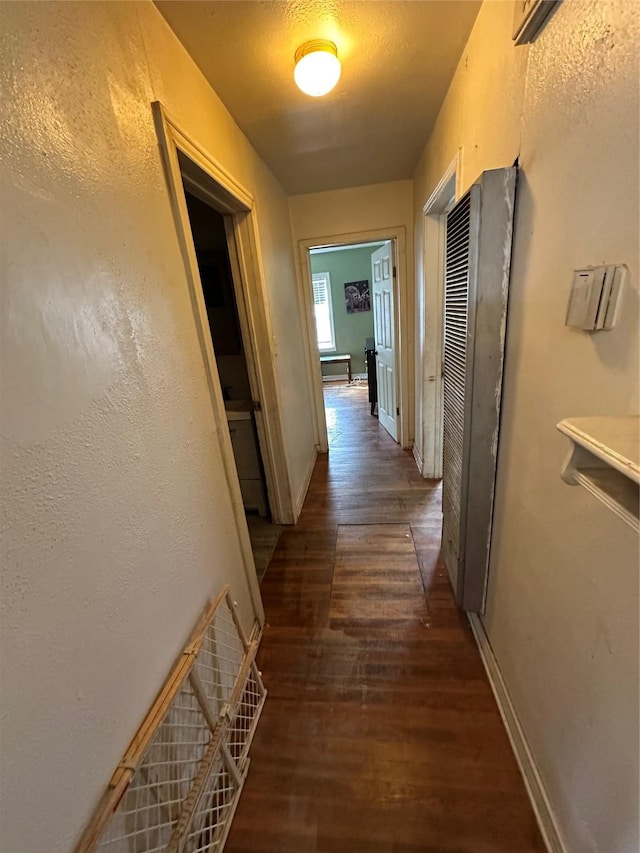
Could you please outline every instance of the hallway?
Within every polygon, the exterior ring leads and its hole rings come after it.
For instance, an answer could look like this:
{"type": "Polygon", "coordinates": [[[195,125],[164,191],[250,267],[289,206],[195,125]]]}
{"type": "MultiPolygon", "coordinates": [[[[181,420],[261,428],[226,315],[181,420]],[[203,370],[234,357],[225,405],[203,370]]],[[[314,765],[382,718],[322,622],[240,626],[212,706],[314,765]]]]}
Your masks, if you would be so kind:
{"type": "Polygon", "coordinates": [[[258,659],[269,695],[251,751],[251,767],[226,848],[229,853],[402,853],[460,851],[491,853],[545,850],[472,635],[464,616],[456,609],[446,574],[438,560],[441,517],[439,485],[420,478],[411,453],[401,450],[369,414],[366,386],[330,386],[324,391],[331,453],[319,458],[299,523],[283,531],[261,586],[267,620],[258,659]]]}

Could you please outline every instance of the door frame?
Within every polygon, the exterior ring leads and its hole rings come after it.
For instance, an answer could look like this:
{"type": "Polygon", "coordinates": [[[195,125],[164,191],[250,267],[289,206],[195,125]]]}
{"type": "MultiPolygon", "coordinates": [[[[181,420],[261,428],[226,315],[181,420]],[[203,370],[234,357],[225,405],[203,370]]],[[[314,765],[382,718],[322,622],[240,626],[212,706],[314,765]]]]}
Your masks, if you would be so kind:
{"type": "Polygon", "coordinates": [[[309,386],[311,391],[315,441],[319,452],[328,452],[328,441],[319,350],[317,346],[312,296],[312,278],[309,249],[328,248],[360,243],[392,241],[393,264],[397,273],[394,278],[394,330],[396,345],[396,396],[400,413],[398,417],[398,437],[400,446],[404,449],[411,449],[410,424],[410,372],[411,330],[406,254],[407,239],[405,226],[387,228],[302,239],[298,241],[298,247],[301,276],[301,295],[305,322],[303,328],[309,386]]]}
{"type": "Polygon", "coordinates": [[[422,477],[432,479],[441,479],[443,470],[443,411],[444,391],[443,372],[445,252],[446,214],[450,208],[460,197],[461,155],[460,150],[447,168],[423,207],[423,254],[422,301],[423,309],[422,328],[424,343],[422,354],[422,383],[420,404],[422,408],[422,466],[416,458],[422,477]]]}
{"type": "Polygon", "coordinates": [[[260,625],[264,624],[264,614],[220,382],[211,336],[182,180],[199,197],[224,215],[232,272],[252,392],[261,403],[259,435],[272,519],[278,523],[294,523],[294,509],[286,457],[271,324],[268,309],[254,198],[231,174],[214,159],[164,107],[160,101],[154,101],[151,106],[163,161],[171,205],[186,273],[196,330],[201,350],[225,476],[251,597],[260,625]]]}

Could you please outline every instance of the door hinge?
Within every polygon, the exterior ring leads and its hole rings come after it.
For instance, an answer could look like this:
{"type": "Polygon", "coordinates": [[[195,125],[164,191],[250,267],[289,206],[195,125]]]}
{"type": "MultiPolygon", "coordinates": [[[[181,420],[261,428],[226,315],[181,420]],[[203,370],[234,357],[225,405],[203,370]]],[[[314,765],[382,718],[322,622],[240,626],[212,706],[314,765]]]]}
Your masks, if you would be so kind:
{"type": "Polygon", "coordinates": [[[261,402],[259,401],[252,401],[253,410],[257,412],[261,412],[262,410],[261,402]]]}
{"type": "Polygon", "coordinates": [[[396,278],[397,272],[395,264],[393,267],[393,277],[396,278]]]}
{"type": "Polygon", "coordinates": [[[396,414],[399,418],[400,412],[399,407],[397,407],[396,410],[396,414]]]}

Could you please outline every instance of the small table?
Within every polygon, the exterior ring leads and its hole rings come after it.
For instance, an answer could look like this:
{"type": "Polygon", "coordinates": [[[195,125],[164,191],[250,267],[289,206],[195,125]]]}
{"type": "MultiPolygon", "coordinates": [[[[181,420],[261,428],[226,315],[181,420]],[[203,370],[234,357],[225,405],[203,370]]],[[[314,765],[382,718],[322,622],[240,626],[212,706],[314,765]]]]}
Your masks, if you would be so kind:
{"type": "Polygon", "coordinates": [[[320,360],[321,364],[346,364],[349,384],[352,380],[351,365],[351,354],[340,355],[336,354],[332,354],[330,355],[321,355],[320,360]]]}

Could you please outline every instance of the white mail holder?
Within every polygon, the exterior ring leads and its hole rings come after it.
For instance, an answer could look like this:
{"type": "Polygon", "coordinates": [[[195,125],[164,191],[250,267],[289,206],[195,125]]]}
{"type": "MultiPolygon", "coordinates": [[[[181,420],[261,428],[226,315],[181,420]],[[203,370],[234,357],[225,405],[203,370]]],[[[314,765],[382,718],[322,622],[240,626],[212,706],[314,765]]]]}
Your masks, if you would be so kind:
{"type": "Polygon", "coordinates": [[[592,332],[612,329],[618,320],[627,274],[627,267],[623,265],[609,265],[607,266],[589,267],[575,270],[565,323],[568,326],[592,332]]]}

